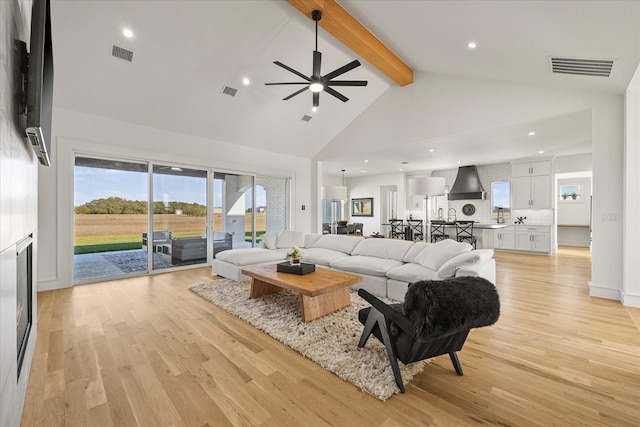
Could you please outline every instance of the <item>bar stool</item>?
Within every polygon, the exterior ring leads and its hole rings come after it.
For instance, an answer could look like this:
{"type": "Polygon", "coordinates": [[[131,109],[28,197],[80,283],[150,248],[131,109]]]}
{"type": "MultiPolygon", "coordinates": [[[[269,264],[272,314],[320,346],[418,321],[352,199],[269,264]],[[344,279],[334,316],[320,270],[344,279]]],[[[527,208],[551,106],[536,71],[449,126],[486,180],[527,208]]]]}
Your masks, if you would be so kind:
{"type": "Polygon", "coordinates": [[[467,242],[472,245],[476,250],[476,244],[477,238],[473,234],[473,227],[474,221],[456,221],[456,234],[458,242],[467,242]]]}
{"type": "Polygon", "coordinates": [[[423,238],[423,233],[422,220],[415,220],[409,219],[408,221],[407,219],[408,226],[409,226],[413,236],[413,240],[422,240],[423,238]]]}
{"type": "Polygon", "coordinates": [[[446,221],[442,220],[432,220],[430,228],[431,236],[431,242],[436,242],[442,240],[448,239],[450,236],[445,233],[445,227],[446,221]]]}
{"type": "Polygon", "coordinates": [[[405,234],[403,227],[404,220],[400,219],[389,219],[389,223],[391,227],[390,236],[392,238],[404,238],[405,234]]]}

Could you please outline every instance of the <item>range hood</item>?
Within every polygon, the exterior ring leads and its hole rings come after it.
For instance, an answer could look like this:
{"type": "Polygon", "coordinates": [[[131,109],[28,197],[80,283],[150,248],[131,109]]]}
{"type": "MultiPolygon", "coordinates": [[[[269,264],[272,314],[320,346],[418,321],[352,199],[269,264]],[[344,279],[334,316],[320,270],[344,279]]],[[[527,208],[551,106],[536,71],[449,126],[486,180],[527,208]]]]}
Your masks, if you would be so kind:
{"type": "Polygon", "coordinates": [[[467,166],[459,167],[455,181],[448,195],[448,200],[482,199],[483,200],[487,197],[479,178],[476,166],[467,166]]]}

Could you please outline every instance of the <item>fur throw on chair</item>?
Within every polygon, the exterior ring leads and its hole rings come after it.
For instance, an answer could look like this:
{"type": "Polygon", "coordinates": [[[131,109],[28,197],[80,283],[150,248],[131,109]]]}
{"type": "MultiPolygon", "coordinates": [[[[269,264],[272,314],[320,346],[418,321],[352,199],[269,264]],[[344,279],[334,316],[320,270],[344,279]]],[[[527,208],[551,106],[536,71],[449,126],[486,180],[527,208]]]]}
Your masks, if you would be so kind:
{"type": "MultiPolygon", "coordinates": [[[[500,306],[498,294],[494,285],[486,279],[479,277],[455,277],[446,280],[428,281],[422,281],[411,284],[408,289],[402,309],[403,314],[413,320],[415,325],[415,337],[423,339],[429,339],[452,334],[472,328],[487,326],[494,324],[498,320],[500,313],[500,306]]],[[[391,330],[392,334],[398,332],[391,330]]]]}

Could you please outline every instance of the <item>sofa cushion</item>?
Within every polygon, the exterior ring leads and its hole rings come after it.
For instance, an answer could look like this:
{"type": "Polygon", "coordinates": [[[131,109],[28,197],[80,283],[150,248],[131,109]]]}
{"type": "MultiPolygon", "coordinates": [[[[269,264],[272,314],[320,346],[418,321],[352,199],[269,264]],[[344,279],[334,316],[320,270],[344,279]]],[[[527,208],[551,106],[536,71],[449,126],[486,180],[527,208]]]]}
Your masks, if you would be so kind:
{"type": "Polygon", "coordinates": [[[489,249],[480,249],[467,252],[464,252],[452,258],[446,262],[439,268],[437,273],[440,278],[446,278],[455,276],[456,271],[461,267],[475,264],[485,262],[493,257],[493,250],[489,249]]]}
{"type": "Polygon", "coordinates": [[[403,264],[402,262],[392,259],[387,259],[375,257],[358,255],[352,256],[339,257],[331,261],[330,267],[344,271],[375,276],[385,276],[388,271],[403,264]]]}
{"type": "Polygon", "coordinates": [[[263,244],[266,249],[277,249],[276,242],[278,235],[277,233],[270,233],[266,234],[261,235],[261,244],[263,244]]]}
{"type": "Polygon", "coordinates": [[[290,249],[294,246],[300,247],[304,247],[305,243],[305,233],[296,231],[285,230],[280,232],[277,237],[276,244],[276,248],[281,249],[290,249]]]}
{"type": "Polygon", "coordinates": [[[322,234],[312,233],[306,233],[304,237],[304,247],[306,248],[310,248],[318,239],[322,237],[322,234]]]}
{"type": "Polygon", "coordinates": [[[438,280],[439,278],[437,272],[421,265],[416,263],[407,263],[403,265],[392,269],[387,272],[387,277],[394,280],[410,283],[423,280],[438,280]]]}
{"type": "Polygon", "coordinates": [[[446,239],[428,246],[415,257],[415,262],[423,266],[431,269],[437,272],[444,263],[450,259],[461,253],[471,251],[472,247],[469,243],[457,242],[451,239],[446,239]]]}
{"type": "Polygon", "coordinates": [[[352,256],[362,256],[375,257],[385,259],[390,259],[400,261],[404,261],[404,258],[408,250],[414,245],[412,241],[393,239],[364,239],[358,243],[351,253],[352,256]]]}
{"type": "Polygon", "coordinates": [[[312,244],[312,248],[323,248],[350,254],[353,250],[365,237],[342,235],[328,234],[326,235],[322,235],[317,241],[312,244]]]}
{"type": "Polygon", "coordinates": [[[343,252],[322,248],[306,248],[302,250],[302,261],[305,262],[312,263],[320,265],[329,266],[332,261],[337,258],[342,257],[349,257],[350,255],[343,252]]]}
{"type": "Polygon", "coordinates": [[[433,243],[425,242],[415,242],[406,254],[404,258],[404,262],[411,263],[415,262],[415,257],[422,251],[427,247],[433,243]]]}
{"type": "Polygon", "coordinates": [[[244,266],[281,260],[285,260],[285,255],[283,252],[271,250],[263,248],[241,248],[239,249],[223,251],[216,254],[216,259],[230,263],[239,266],[244,266]]]}

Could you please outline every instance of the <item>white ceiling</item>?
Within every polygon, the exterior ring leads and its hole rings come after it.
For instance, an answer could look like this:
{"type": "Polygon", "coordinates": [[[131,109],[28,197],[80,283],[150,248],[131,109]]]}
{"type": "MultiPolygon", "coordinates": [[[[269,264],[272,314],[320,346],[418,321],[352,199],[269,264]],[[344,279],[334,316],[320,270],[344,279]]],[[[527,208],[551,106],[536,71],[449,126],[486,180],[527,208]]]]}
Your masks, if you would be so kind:
{"type": "MultiPolygon", "coordinates": [[[[323,53],[323,74],[359,58],[363,65],[341,76],[345,79],[369,80],[369,86],[337,89],[351,99],[345,104],[326,93],[321,93],[319,112],[311,112],[311,95],[305,92],[285,102],[281,99],[295,91],[298,86],[264,86],[265,82],[296,81],[300,78],[273,64],[275,59],[306,74],[311,74],[315,24],[284,1],[261,0],[253,1],[107,1],[52,0],[52,12],[55,71],[55,106],[138,124],[281,153],[290,153],[293,146],[298,155],[325,161],[325,171],[347,170],[347,176],[357,175],[362,167],[362,155],[338,155],[324,148],[395,84],[320,28],[318,50],[323,53]],[[133,64],[111,57],[112,43],[134,51],[133,64]],[[221,94],[226,84],[239,90],[234,98],[221,94]],[[126,40],[121,31],[126,27],[132,28],[135,37],[126,40]],[[242,77],[249,77],[253,83],[244,87],[242,77]],[[313,117],[309,123],[300,120],[305,114],[313,117]]],[[[640,61],[640,1],[371,1],[343,0],[338,2],[386,44],[424,79],[432,75],[447,75],[618,94],[623,94],[640,61]],[[550,72],[549,56],[616,59],[614,72],[611,78],[555,75],[550,72]],[[469,41],[478,42],[478,48],[470,51],[466,46],[469,41]]],[[[585,153],[591,151],[591,119],[589,110],[561,116],[425,140],[403,140],[401,132],[392,146],[370,147],[367,154],[376,166],[367,173],[397,172],[397,164],[410,158],[413,170],[444,169],[457,162],[481,164],[527,156],[527,132],[536,129],[538,146],[548,155],[585,153]],[[447,148],[427,155],[430,146],[447,148]],[[481,141],[483,145],[482,154],[472,149],[481,141]]]]}

